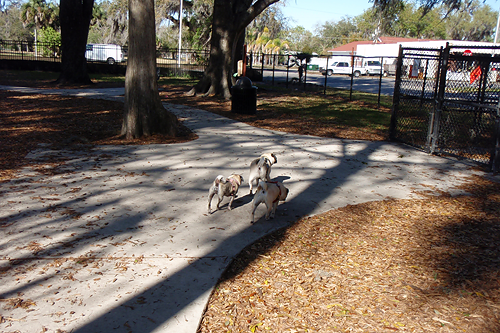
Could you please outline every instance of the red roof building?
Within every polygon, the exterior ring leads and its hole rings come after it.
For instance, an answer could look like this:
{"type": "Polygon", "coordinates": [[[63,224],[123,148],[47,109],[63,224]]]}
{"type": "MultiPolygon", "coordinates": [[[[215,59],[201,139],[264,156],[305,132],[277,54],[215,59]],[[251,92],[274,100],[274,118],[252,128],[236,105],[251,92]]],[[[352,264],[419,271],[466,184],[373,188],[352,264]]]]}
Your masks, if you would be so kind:
{"type": "Polygon", "coordinates": [[[407,38],[395,37],[381,37],[376,40],[368,41],[356,41],[345,44],[333,49],[327,51],[330,53],[335,54],[351,54],[351,52],[357,53],[357,45],[374,44],[393,44],[401,42],[410,42],[429,41],[426,39],[407,38]]]}

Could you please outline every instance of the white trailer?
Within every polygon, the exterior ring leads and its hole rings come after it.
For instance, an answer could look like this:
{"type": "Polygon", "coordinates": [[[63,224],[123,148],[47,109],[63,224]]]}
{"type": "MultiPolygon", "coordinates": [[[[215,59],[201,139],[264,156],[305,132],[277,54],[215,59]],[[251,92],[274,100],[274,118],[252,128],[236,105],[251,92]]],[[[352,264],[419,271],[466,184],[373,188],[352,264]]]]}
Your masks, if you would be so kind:
{"type": "Polygon", "coordinates": [[[120,45],[110,44],[87,44],[85,56],[88,61],[99,61],[106,62],[111,65],[117,62],[121,62],[124,60],[122,48],[120,45]]]}

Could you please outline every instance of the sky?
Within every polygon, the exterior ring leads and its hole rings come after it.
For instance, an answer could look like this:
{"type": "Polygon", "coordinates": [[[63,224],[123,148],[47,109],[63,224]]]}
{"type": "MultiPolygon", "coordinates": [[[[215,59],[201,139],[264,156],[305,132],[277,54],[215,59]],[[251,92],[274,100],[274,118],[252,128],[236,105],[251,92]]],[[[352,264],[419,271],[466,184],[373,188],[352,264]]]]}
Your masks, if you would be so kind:
{"type": "MultiPolygon", "coordinates": [[[[316,26],[324,23],[328,21],[337,21],[346,16],[354,17],[363,13],[363,11],[373,6],[368,0],[287,0],[286,5],[282,9],[284,16],[292,19],[289,23],[291,27],[298,26],[303,26],[307,30],[314,32],[316,26]]],[[[491,6],[494,11],[499,12],[500,0],[486,0],[485,3],[491,6]]]]}

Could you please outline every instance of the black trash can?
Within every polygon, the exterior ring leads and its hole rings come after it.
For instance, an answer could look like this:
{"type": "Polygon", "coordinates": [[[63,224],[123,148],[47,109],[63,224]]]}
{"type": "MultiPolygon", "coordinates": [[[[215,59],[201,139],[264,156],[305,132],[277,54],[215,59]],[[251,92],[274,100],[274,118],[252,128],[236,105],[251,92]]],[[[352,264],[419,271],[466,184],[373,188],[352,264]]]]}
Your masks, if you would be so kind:
{"type": "Polygon", "coordinates": [[[240,77],[237,81],[235,85],[231,87],[232,100],[231,109],[232,112],[244,114],[256,114],[257,96],[257,87],[252,86],[252,82],[249,78],[245,77],[240,77]]]}

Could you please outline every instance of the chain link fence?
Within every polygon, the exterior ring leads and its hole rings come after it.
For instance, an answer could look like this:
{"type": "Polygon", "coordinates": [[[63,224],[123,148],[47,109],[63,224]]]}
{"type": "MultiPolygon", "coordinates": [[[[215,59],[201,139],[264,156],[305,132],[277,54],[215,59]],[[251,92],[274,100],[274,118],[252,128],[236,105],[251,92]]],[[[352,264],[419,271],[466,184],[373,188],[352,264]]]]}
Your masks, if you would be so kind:
{"type": "Polygon", "coordinates": [[[390,134],[391,139],[401,141],[422,149],[430,153],[446,154],[474,161],[488,166],[494,171],[498,171],[500,162],[500,106],[499,102],[500,88],[500,47],[459,46],[461,47],[448,46],[438,49],[401,48],[397,66],[390,134]]]}

